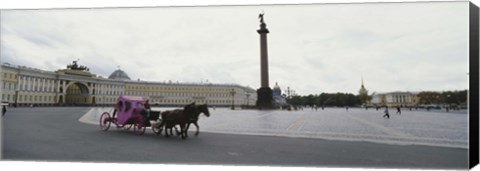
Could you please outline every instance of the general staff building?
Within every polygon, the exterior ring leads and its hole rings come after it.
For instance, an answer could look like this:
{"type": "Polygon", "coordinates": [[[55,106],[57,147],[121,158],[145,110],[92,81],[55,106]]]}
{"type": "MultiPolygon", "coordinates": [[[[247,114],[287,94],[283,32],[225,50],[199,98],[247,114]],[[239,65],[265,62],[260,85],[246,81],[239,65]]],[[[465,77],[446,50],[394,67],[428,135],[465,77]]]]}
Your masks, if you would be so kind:
{"type": "Polygon", "coordinates": [[[122,95],[133,96],[140,96],[146,99],[149,99],[151,104],[162,106],[181,106],[193,102],[201,104],[206,103],[211,106],[248,106],[255,105],[256,99],[256,91],[249,87],[231,84],[195,83],[180,83],[131,80],[125,72],[119,69],[113,72],[107,79],[90,73],[88,67],[78,66],[74,60],[73,64],[68,65],[66,69],[62,69],[55,71],[48,71],[22,66],[18,66],[5,63],[1,65],[1,78],[2,102],[17,106],[28,106],[32,105],[41,106],[49,106],[78,105],[82,106],[91,105],[111,105],[115,104],[118,97],[122,95]]]}

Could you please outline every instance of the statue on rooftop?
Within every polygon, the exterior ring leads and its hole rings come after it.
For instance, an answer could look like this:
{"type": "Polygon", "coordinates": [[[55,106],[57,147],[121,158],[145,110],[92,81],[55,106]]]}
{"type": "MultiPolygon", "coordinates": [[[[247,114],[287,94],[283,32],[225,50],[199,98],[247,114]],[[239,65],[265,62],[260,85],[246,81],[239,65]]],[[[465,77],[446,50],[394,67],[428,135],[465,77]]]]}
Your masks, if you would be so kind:
{"type": "Polygon", "coordinates": [[[260,23],[262,23],[263,25],[264,21],[264,17],[263,19],[264,13],[262,10],[262,14],[261,12],[258,17],[260,19],[260,23]]]}
{"type": "Polygon", "coordinates": [[[72,64],[67,65],[67,69],[74,70],[89,71],[89,70],[86,66],[80,65],[82,66],[78,66],[77,61],[78,63],[79,59],[75,60],[72,62],[72,64]]]}

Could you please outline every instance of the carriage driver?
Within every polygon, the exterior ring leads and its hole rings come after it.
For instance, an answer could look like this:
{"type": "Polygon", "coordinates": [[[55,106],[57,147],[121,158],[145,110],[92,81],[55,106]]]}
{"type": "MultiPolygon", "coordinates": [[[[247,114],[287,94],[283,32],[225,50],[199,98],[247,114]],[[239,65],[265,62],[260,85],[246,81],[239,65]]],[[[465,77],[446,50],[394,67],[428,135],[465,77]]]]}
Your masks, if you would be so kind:
{"type": "Polygon", "coordinates": [[[150,117],[150,113],[151,109],[148,98],[145,102],[144,107],[144,111],[146,119],[146,121],[148,121],[150,117]]]}

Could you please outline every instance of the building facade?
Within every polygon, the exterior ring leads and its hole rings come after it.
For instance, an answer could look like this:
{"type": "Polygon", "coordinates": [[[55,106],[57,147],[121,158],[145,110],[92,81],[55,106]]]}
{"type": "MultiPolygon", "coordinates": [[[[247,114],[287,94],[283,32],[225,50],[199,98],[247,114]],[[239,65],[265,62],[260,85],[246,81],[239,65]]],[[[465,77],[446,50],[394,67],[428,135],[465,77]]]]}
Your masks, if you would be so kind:
{"type": "Polygon", "coordinates": [[[2,102],[17,106],[26,106],[35,105],[44,106],[67,105],[111,105],[115,104],[118,97],[122,95],[133,96],[140,96],[146,99],[149,99],[151,104],[163,106],[181,106],[192,102],[201,103],[206,103],[212,106],[234,106],[254,105],[257,99],[255,90],[251,88],[243,86],[230,84],[219,84],[205,83],[201,84],[169,83],[150,81],[134,81],[130,80],[127,74],[119,69],[113,72],[109,78],[103,78],[89,72],[88,68],[79,65],[74,61],[72,65],[68,65],[66,69],[62,69],[55,71],[48,71],[22,66],[18,66],[7,64],[1,64],[1,85],[2,102]]]}
{"type": "Polygon", "coordinates": [[[371,102],[372,106],[381,106],[398,107],[396,106],[405,107],[412,107],[417,106],[419,102],[419,98],[418,97],[415,93],[407,92],[391,92],[387,93],[381,93],[373,95],[371,102]]]}

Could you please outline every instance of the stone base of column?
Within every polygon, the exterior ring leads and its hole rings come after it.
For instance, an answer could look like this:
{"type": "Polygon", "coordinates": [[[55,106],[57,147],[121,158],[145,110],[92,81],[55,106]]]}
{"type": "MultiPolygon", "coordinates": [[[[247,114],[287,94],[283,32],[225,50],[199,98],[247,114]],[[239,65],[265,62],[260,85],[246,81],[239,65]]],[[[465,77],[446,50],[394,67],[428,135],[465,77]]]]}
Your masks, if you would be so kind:
{"type": "Polygon", "coordinates": [[[272,90],[268,87],[263,87],[257,90],[257,98],[256,107],[259,109],[273,109],[273,104],[272,106],[273,100],[273,95],[272,90]]]}

